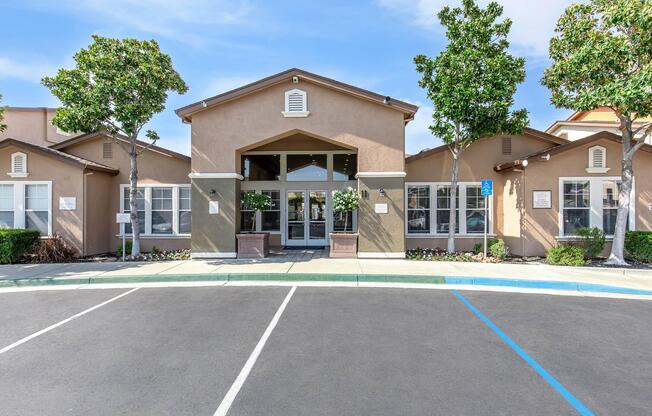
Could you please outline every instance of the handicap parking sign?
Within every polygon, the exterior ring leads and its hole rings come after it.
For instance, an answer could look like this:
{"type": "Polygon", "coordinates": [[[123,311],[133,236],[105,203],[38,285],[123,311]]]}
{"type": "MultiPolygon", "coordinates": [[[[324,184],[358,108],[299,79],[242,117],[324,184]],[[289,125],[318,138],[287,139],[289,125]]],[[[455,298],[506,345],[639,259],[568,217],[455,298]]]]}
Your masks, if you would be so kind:
{"type": "Polygon", "coordinates": [[[482,180],[481,184],[482,196],[491,196],[493,193],[493,180],[482,180]]]}

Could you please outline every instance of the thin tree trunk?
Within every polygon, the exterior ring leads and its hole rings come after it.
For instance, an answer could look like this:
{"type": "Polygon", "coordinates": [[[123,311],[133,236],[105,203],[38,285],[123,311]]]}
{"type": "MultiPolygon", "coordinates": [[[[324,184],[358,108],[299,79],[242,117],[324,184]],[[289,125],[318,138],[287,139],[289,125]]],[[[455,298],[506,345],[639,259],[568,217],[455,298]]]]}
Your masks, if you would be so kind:
{"type": "Polygon", "coordinates": [[[138,256],[140,253],[140,234],[139,221],[137,207],[137,194],[138,190],[137,185],[138,176],[137,157],[137,148],[135,144],[135,140],[131,139],[131,147],[129,155],[130,157],[130,191],[129,195],[130,215],[132,230],[132,245],[131,256],[138,256]]]}
{"type": "Polygon", "coordinates": [[[456,146],[456,147],[452,149],[452,155],[453,161],[449,194],[450,198],[449,225],[447,247],[448,253],[455,253],[455,232],[457,221],[456,215],[457,205],[457,188],[459,172],[459,159],[461,155],[461,149],[456,146]]]}
{"type": "Polygon", "coordinates": [[[631,202],[631,194],[633,182],[633,152],[631,152],[633,145],[631,123],[623,121],[621,125],[623,156],[621,163],[621,185],[618,200],[618,208],[615,229],[610,256],[609,257],[607,263],[615,265],[627,265],[624,256],[624,244],[629,211],[631,202]]]}

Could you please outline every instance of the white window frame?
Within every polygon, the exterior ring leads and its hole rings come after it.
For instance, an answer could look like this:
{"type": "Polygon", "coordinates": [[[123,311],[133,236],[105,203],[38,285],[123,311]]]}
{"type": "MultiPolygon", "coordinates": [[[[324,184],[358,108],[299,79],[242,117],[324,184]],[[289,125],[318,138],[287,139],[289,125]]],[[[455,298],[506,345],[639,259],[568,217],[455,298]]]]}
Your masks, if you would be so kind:
{"type": "MultiPolygon", "coordinates": [[[[139,184],[138,188],[143,188],[145,197],[145,231],[139,235],[144,238],[155,239],[185,238],[190,237],[191,233],[179,233],[179,188],[191,188],[191,184],[139,184]],[[152,188],[172,188],[172,234],[152,234],[152,188]]],[[[120,212],[124,213],[126,209],[124,195],[125,189],[131,188],[129,184],[120,184],[120,212]]],[[[125,232],[125,224],[120,224],[120,227],[118,236],[122,236],[125,232]]],[[[125,236],[130,236],[133,234],[129,233],[125,236]]]]}
{"type": "Polygon", "coordinates": [[[52,206],[52,181],[0,181],[0,184],[5,185],[13,185],[14,197],[14,228],[19,229],[24,229],[26,221],[25,220],[26,211],[25,196],[25,185],[47,185],[48,199],[48,227],[47,234],[43,237],[49,237],[53,235],[52,228],[53,219],[52,206]]]}
{"type": "Polygon", "coordinates": [[[607,149],[602,146],[593,146],[588,149],[588,167],[585,169],[587,173],[602,174],[606,173],[611,169],[607,167],[606,157],[607,149]],[[594,164],[594,158],[593,156],[595,151],[601,151],[602,153],[601,160],[602,158],[602,166],[597,168],[594,164]]]}
{"type": "MultiPolygon", "coordinates": [[[[574,182],[589,181],[589,227],[596,227],[603,230],[603,182],[608,181],[613,181],[620,182],[622,178],[615,176],[605,176],[603,177],[559,177],[558,200],[558,225],[557,240],[572,240],[577,238],[577,236],[571,235],[564,235],[563,228],[563,188],[564,182],[574,182]]],[[[635,178],[633,178],[631,196],[631,201],[629,215],[629,230],[635,230],[635,208],[636,202],[635,195],[635,178]]],[[[613,238],[613,235],[607,235],[607,238],[613,238]]]]}
{"type": "Polygon", "coordinates": [[[19,178],[23,178],[29,176],[28,169],[28,165],[27,167],[28,159],[27,154],[22,152],[15,152],[11,154],[11,172],[7,173],[10,177],[19,178]],[[23,165],[24,171],[16,171],[15,165],[15,161],[17,157],[23,157],[23,165]]]}
{"type": "MultiPolygon", "coordinates": [[[[405,206],[407,207],[408,199],[408,187],[417,186],[430,186],[430,233],[409,233],[407,223],[407,208],[405,210],[405,232],[406,238],[447,238],[449,233],[437,233],[436,228],[437,211],[436,198],[437,186],[451,186],[450,182],[405,182],[405,206]]],[[[456,238],[482,238],[484,233],[467,233],[466,228],[466,196],[467,186],[481,186],[481,182],[458,182],[459,190],[458,194],[459,202],[458,211],[459,209],[459,232],[455,234],[456,238]]],[[[495,236],[494,231],[494,194],[488,198],[488,236],[495,236]]]]}
{"type": "Polygon", "coordinates": [[[285,117],[307,117],[310,113],[307,108],[307,93],[304,91],[296,88],[285,92],[284,97],[284,110],[281,114],[285,117]],[[294,95],[295,94],[299,94],[302,98],[302,111],[290,111],[289,100],[290,95],[294,95]]]}

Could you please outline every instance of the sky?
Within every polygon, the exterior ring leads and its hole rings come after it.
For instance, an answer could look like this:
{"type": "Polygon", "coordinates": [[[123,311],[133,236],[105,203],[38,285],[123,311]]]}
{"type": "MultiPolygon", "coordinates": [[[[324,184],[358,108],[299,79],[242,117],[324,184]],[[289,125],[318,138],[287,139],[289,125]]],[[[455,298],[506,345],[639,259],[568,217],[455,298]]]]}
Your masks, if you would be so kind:
{"type": "MultiPolygon", "coordinates": [[[[175,68],[190,87],[185,95],[170,95],[164,111],[154,116],[148,127],[157,131],[161,136],[160,145],[188,155],[190,150],[190,127],[182,123],[174,113],[175,109],[284,70],[296,67],[415,104],[421,107],[415,118],[406,128],[406,152],[411,154],[442,143],[428,131],[432,109],[424,92],[417,84],[419,78],[412,60],[416,54],[425,54],[433,57],[445,47],[446,39],[435,15],[445,4],[460,4],[462,0],[332,0],[328,1],[178,0],[3,0],[0,4],[0,40],[0,92],[3,96],[2,105],[56,107],[59,103],[39,81],[43,76],[55,74],[58,68],[74,67],[73,53],[91,43],[91,35],[156,39],[163,51],[171,56],[175,68]]],[[[540,83],[543,70],[549,65],[547,50],[558,17],[571,0],[525,1],[521,0],[498,0],[504,7],[504,16],[512,19],[511,52],[526,59],[526,81],[519,86],[514,106],[529,109],[531,127],[544,130],[556,120],[566,118],[572,111],[554,108],[549,102],[550,94],[540,83]]]]}

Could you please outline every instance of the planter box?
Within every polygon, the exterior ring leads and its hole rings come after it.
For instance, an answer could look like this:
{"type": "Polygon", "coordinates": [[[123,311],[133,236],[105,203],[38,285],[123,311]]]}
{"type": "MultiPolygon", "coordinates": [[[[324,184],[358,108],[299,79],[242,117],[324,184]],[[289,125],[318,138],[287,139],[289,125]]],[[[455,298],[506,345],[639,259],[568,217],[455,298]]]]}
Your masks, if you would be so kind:
{"type": "Polygon", "coordinates": [[[330,233],[330,258],[357,258],[357,243],[358,233],[330,233]]]}
{"type": "Polygon", "coordinates": [[[265,258],[269,253],[269,233],[245,233],[236,235],[238,246],[237,258],[265,258]]]}

